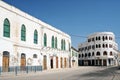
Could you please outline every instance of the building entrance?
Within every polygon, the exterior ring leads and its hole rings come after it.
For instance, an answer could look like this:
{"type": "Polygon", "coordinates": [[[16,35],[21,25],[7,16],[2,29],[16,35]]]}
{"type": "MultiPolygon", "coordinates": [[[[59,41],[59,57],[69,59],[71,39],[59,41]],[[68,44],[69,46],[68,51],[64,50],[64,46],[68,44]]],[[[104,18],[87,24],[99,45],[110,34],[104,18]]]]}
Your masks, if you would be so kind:
{"type": "Polygon", "coordinates": [[[9,52],[5,51],[3,53],[3,72],[8,72],[9,66],[9,52]]]}

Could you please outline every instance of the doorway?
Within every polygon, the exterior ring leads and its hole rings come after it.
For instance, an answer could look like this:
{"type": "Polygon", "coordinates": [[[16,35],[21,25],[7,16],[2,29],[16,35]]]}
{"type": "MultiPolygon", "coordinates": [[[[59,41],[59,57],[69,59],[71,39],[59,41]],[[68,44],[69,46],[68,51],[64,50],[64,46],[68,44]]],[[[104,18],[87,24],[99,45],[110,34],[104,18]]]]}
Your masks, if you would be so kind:
{"type": "Polygon", "coordinates": [[[51,68],[52,70],[53,68],[53,58],[52,56],[50,60],[51,68]]]}
{"type": "Polygon", "coordinates": [[[43,60],[43,69],[46,70],[47,68],[47,57],[48,56],[44,55],[43,60]]]}
{"type": "Polygon", "coordinates": [[[61,66],[60,64],[61,68],[63,67],[62,61],[62,57],[60,58],[60,62],[61,66]]]}
{"type": "Polygon", "coordinates": [[[26,68],[26,56],[23,52],[21,55],[21,70],[25,70],[26,68]]]}
{"type": "Polygon", "coordinates": [[[68,67],[67,66],[67,61],[65,57],[64,59],[64,68],[68,67]]]}
{"type": "Polygon", "coordinates": [[[3,72],[8,72],[9,68],[9,52],[8,51],[4,51],[3,54],[3,72]]]}
{"type": "Polygon", "coordinates": [[[56,57],[56,68],[58,68],[58,57],[56,57]]]}
{"type": "Polygon", "coordinates": [[[107,61],[105,60],[103,60],[103,66],[107,66],[107,61]]]}

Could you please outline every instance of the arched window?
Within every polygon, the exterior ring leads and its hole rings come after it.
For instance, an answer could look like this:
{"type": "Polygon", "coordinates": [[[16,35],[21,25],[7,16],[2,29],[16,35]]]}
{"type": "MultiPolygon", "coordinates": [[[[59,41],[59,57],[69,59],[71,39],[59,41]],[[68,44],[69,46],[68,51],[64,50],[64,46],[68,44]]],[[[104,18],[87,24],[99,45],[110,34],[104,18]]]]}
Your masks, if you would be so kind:
{"type": "Polygon", "coordinates": [[[21,39],[22,41],[26,41],[26,28],[24,24],[23,23],[21,30],[21,39]]]}
{"type": "Polygon", "coordinates": [[[109,48],[112,48],[112,44],[109,44],[109,48]]]}
{"type": "Polygon", "coordinates": [[[47,45],[47,36],[45,32],[44,34],[44,47],[48,46],[47,45]]]}
{"type": "Polygon", "coordinates": [[[109,40],[111,40],[111,37],[109,35],[109,40]]]}
{"type": "Polygon", "coordinates": [[[96,48],[98,48],[98,44],[96,44],[96,48]]]}
{"type": "Polygon", "coordinates": [[[63,46],[64,44],[63,49],[66,50],[66,43],[64,39],[63,46]]]}
{"type": "Polygon", "coordinates": [[[106,44],[106,48],[108,48],[108,44],[106,44]]]}
{"type": "Polygon", "coordinates": [[[108,40],[108,39],[107,35],[105,39],[108,40]]]}
{"type": "Polygon", "coordinates": [[[8,51],[4,51],[3,54],[3,56],[9,57],[9,52],[8,51]]]}
{"type": "Polygon", "coordinates": [[[98,39],[101,40],[100,36],[99,35],[98,39]]]}
{"type": "Polygon", "coordinates": [[[105,40],[104,37],[105,36],[102,37],[103,41],[105,40]]]}
{"type": "Polygon", "coordinates": [[[92,38],[92,41],[94,41],[94,38],[92,38]]]}
{"type": "Polygon", "coordinates": [[[91,55],[91,53],[88,53],[88,57],[92,56],[91,55]]]}
{"type": "Polygon", "coordinates": [[[65,50],[62,48],[64,47],[63,42],[63,38],[61,41],[61,50],[65,50]]]}
{"type": "Polygon", "coordinates": [[[55,48],[57,48],[57,37],[55,37],[55,48]]]}
{"type": "Polygon", "coordinates": [[[104,50],[103,55],[107,55],[107,51],[105,51],[104,50]]]}
{"type": "Polygon", "coordinates": [[[101,44],[99,44],[99,48],[101,48],[101,44]]]}
{"type": "Polygon", "coordinates": [[[110,56],[114,55],[113,54],[111,50],[110,52],[110,56]]]}
{"type": "Polygon", "coordinates": [[[85,57],[87,57],[87,53],[85,53],[85,57]]]}
{"type": "Polygon", "coordinates": [[[100,52],[99,51],[95,54],[98,56],[100,56],[100,52]]]}
{"type": "Polygon", "coordinates": [[[21,55],[21,59],[26,58],[26,56],[23,52],[21,55]]]}
{"type": "Polygon", "coordinates": [[[111,39],[112,40],[113,40],[112,36],[111,39]]]}
{"type": "Polygon", "coordinates": [[[82,54],[82,59],[84,56],[84,54],[82,54]]]}
{"type": "Polygon", "coordinates": [[[95,49],[95,45],[92,45],[92,49],[95,49]]]}
{"type": "Polygon", "coordinates": [[[52,36],[52,48],[54,48],[54,36],[52,36]]]}
{"type": "Polygon", "coordinates": [[[33,54],[33,58],[37,58],[37,54],[33,54]]]}
{"type": "Polygon", "coordinates": [[[8,19],[7,18],[4,20],[4,24],[3,25],[4,27],[3,30],[4,28],[3,32],[3,36],[6,37],[10,37],[10,23],[8,19]]]}
{"type": "Polygon", "coordinates": [[[105,44],[103,44],[103,48],[105,48],[105,44]]]}
{"type": "Polygon", "coordinates": [[[94,52],[92,52],[92,56],[94,56],[94,52]]]}
{"type": "Polygon", "coordinates": [[[96,42],[98,40],[97,36],[96,38],[96,42]]]}
{"type": "Polygon", "coordinates": [[[37,44],[38,42],[38,33],[36,29],[34,32],[34,43],[37,44]]]}

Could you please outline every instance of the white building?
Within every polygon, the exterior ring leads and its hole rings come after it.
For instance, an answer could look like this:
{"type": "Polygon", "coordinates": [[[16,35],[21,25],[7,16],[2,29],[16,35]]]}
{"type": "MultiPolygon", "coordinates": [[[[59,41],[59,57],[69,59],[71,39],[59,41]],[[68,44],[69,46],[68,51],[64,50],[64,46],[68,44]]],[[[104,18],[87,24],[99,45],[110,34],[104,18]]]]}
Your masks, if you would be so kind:
{"type": "Polygon", "coordinates": [[[78,67],[78,50],[73,47],[71,47],[71,67],[78,67]]]}
{"type": "Polygon", "coordinates": [[[69,67],[69,58],[71,42],[71,37],[67,34],[55,28],[48,24],[41,21],[42,20],[37,19],[22,11],[2,1],[0,1],[0,46],[1,44],[0,51],[0,66],[2,66],[2,71],[8,71],[9,68],[13,66],[20,66],[24,68],[24,66],[37,66],[39,67],[40,65],[43,66],[43,69],[49,69],[54,68],[52,69],[59,68],[64,68],[69,67]]]}
{"type": "Polygon", "coordinates": [[[99,66],[107,66],[114,65],[116,64],[116,60],[115,56],[117,55],[117,51],[115,50],[118,50],[118,46],[116,42],[115,41],[115,35],[111,32],[96,32],[98,33],[94,33],[88,36],[87,41],[85,43],[79,44],[78,50],[79,52],[79,65],[89,65],[96,66],[94,65],[99,66]]]}

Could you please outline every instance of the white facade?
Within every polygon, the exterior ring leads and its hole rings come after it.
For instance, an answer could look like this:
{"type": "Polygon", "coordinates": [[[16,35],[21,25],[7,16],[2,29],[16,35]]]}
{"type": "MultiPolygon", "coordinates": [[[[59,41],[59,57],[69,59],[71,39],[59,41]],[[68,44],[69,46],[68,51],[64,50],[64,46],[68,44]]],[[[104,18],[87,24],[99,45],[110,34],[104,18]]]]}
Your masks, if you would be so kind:
{"type": "Polygon", "coordinates": [[[71,67],[78,67],[78,51],[73,47],[71,47],[71,67]]]}
{"type": "Polygon", "coordinates": [[[115,41],[115,35],[111,32],[97,32],[99,33],[94,33],[88,36],[87,41],[84,43],[80,44],[78,48],[79,48],[79,65],[91,65],[102,66],[106,66],[115,65],[116,64],[116,60],[115,57],[117,54],[116,50],[118,50],[118,46],[116,42],[115,41]]]}
{"type": "MultiPolygon", "coordinates": [[[[69,67],[69,57],[71,42],[71,37],[67,34],[55,28],[48,24],[41,21],[42,20],[37,19],[22,11],[14,7],[7,4],[2,1],[0,1],[0,45],[1,43],[0,52],[0,67],[1,65],[4,69],[4,66],[8,66],[2,71],[7,71],[7,68],[11,66],[38,66],[42,65],[44,70],[45,69],[58,68],[62,68],[69,67]],[[5,32],[4,27],[9,25],[5,25],[5,20],[7,20],[9,21],[10,33],[9,32],[10,36],[8,37],[4,36],[5,34],[5,32]],[[25,27],[25,32],[22,36],[22,25],[26,26],[25,27]],[[44,44],[45,40],[44,36],[46,33],[46,45],[44,44]],[[26,40],[21,40],[21,36],[26,38],[24,39],[26,40]],[[34,35],[35,31],[37,32],[36,38],[35,35],[34,35]],[[34,40],[34,38],[35,36],[35,40],[34,40]],[[52,39],[53,36],[53,41],[52,39]],[[54,45],[53,47],[51,46],[54,45]],[[36,42],[33,41],[35,41],[36,40],[36,42]]],[[[6,34],[8,34],[7,32],[6,34]]]]}

